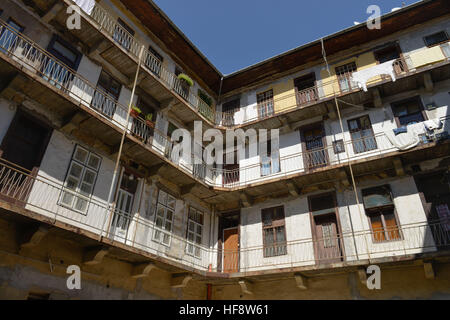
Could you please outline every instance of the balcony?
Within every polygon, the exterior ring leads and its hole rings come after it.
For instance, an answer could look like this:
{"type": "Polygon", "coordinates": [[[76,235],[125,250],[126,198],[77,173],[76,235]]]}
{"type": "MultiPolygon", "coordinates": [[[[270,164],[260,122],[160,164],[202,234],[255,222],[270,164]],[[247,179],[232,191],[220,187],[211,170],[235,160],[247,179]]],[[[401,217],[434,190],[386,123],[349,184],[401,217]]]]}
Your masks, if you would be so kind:
{"type": "MultiPolygon", "coordinates": [[[[383,132],[374,134],[368,134],[360,138],[347,141],[325,147],[310,147],[310,150],[280,156],[276,172],[262,175],[262,164],[260,163],[239,167],[233,170],[217,169],[212,169],[212,175],[216,179],[212,182],[216,187],[232,189],[239,189],[300,175],[301,174],[307,175],[328,170],[333,170],[345,166],[350,162],[354,164],[384,157],[398,155],[400,150],[398,145],[394,145],[392,141],[392,135],[383,132]]],[[[413,125],[415,130],[420,131],[420,135],[418,135],[419,142],[416,147],[408,150],[412,152],[417,149],[433,145],[437,142],[447,140],[450,134],[448,127],[450,116],[444,116],[440,120],[443,124],[442,128],[435,134],[427,135],[423,126],[423,122],[413,125]]]]}
{"type": "Polygon", "coordinates": [[[48,223],[69,231],[76,231],[91,239],[95,239],[107,244],[115,243],[125,249],[161,262],[204,274],[212,266],[217,272],[234,273],[236,277],[244,275],[256,274],[261,271],[282,272],[285,267],[289,272],[298,267],[304,270],[315,270],[318,266],[324,268],[344,266],[348,263],[352,265],[365,264],[369,261],[384,260],[392,258],[396,261],[410,259],[412,255],[425,254],[450,249],[450,221],[424,221],[401,225],[385,231],[397,235],[394,241],[380,241],[380,231],[362,230],[346,231],[335,237],[313,238],[297,234],[290,234],[287,241],[269,246],[242,246],[239,251],[220,251],[201,244],[193,243],[170,232],[166,233],[170,241],[158,242],[156,235],[165,231],[156,225],[146,209],[132,214],[110,207],[95,194],[88,197],[71,190],[53,178],[34,174],[4,159],[0,159],[0,207],[48,223]],[[73,196],[87,201],[87,212],[83,214],[63,206],[62,195],[68,192],[73,196]],[[217,263],[221,256],[226,256],[226,264],[220,268],[217,263]],[[325,246],[331,250],[321,251],[317,249],[325,246]],[[288,240],[294,236],[295,240],[288,240]]]}
{"type": "MultiPolygon", "coordinates": [[[[153,97],[160,102],[166,102],[173,99],[172,111],[181,119],[187,123],[200,120],[210,127],[214,126],[214,110],[210,107],[205,105],[201,99],[189,89],[183,91],[181,82],[173,72],[169,71],[149,49],[141,43],[105,9],[97,2],[90,13],[82,12],[82,17],[84,21],[80,30],[69,30],[75,37],[92,49],[89,56],[101,64],[105,61],[113,66],[131,82],[134,77],[142,51],[141,65],[143,72],[138,85],[153,97]]],[[[62,26],[66,26],[65,15],[61,14],[54,19],[62,26]]],[[[78,1],[64,0],[64,3],[68,6],[78,1]]]]}
{"type": "MultiPolygon", "coordinates": [[[[424,48],[410,54],[404,54],[402,58],[392,61],[393,73],[396,79],[395,83],[389,75],[381,74],[368,78],[365,84],[368,91],[364,91],[364,86],[355,81],[350,73],[328,80],[317,80],[312,87],[297,91],[293,94],[286,94],[281,98],[276,98],[272,101],[275,106],[275,112],[265,113],[247,111],[245,116],[240,116],[241,121],[237,121],[235,115],[224,112],[216,112],[216,124],[222,127],[233,128],[240,127],[270,128],[284,126],[286,121],[290,123],[329,113],[327,103],[334,103],[333,99],[336,97],[350,104],[342,103],[340,108],[346,108],[350,105],[363,105],[374,100],[374,91],[379,89],[383,96],[387,96],[428,86],[423,77],[425,73],[429,73],[435,82],[450,79],[450,41],[439,46],[428,48],[424,48]],[[277,111],[276,105],[284,106],[277,111]],[[278,120],[281,115],[282,121],[278,120]]],[[[362,70],[369,74],[376,66],[362,70]]]]}

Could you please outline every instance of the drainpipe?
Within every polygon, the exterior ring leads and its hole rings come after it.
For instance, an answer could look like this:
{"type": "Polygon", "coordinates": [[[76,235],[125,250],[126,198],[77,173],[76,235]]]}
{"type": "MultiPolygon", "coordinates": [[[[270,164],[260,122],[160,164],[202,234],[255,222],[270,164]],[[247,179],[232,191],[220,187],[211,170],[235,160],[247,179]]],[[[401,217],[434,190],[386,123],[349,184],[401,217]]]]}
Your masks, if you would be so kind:
{"type": "Polygon", "coordinates": [[[121,157],[124,142],[129,123],[130,117],[130,113],[132,106],[134,98],[136,88],[139,74],[141,67],[142,58],[145,47],[142,45],[139,56],[139,60],[137,68],[134,82],[130,99],[128,109],[126,120],[126,126],[123,131],[118,153],[116,160],[115,165],[113,176],[109,192],[107,205],[106,212],[103,222],[99,240],[100,242],[103,237],[103,234],[107,217],[109,211],[108,228],[105,235],[107,235],[110,227],[114,209],[113,208],[115,204],[112,205],[111,210],[109,210],[110,205],[113,201],[113,197],[115,182],[118,176],[119,170],[119,165],[121,157]]]}

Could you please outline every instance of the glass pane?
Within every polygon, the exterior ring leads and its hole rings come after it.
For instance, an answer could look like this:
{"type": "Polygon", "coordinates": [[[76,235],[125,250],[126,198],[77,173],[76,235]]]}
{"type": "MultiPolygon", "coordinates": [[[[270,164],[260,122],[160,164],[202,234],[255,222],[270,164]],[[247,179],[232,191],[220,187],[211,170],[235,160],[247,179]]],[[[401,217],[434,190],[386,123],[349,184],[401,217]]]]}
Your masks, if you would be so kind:
{"type": "Polygon", "coordinates": [[[160,228],[161,228],[163,224],[163,220],[161,218],[157,218],[156,221],[156,226],[160,228]]]}
{"type": "Polygon", "coordinates": [[[75,159],[83,163],[85,163],[88,155],[88,152],[85,150],[79,147],[77,147],[74,157],[74,159],[75,159]]]}
{"type": "Polygon", "coordinates": [[[79,181],[75,179],[74,178],[69,176],[66,183],[67,188],[72,190],[76,190],[76,188],[78,185],[79,181]]]}
{"type": "Polygon", "coordinates": [[[196,233],[201,236],[202,234],[202,226],[201,225],[197,225],[197,229],[196,233]]]}
{"type": "Polygon", "coordinates": [[[194,240],[194,234],[190,232],[188,234],[188,241],[193,242],[194,240]]]}
{"type": "Polygon", "coordinates": [[[70,175],[76,178],[80,178],[81,176],[82,170],[83,172],[83,167],[74,162],[72,162],[72,164],[71,168],[69,172],[70,175]]]}
{"type": "Polygon", "coordinates": [[[82,183],[81,187],[80,188],[80,192],[83,194],[88,196],[91,195],[92,191],[92,185],[86,184],[87,183],[82,183]]]}
{"type": "Polygon", "coordinates": [[[88,170],[86,170],[84,175],[83,182],[93,185],[95,181],[96,173],[92,171],[88,170]]]}
{"type": "Polygon", "coordinates": [[[199,236],[196,237],[196,242],[197,244],[201,244],[202,240],[201,242],[201,237],[199,236]]]}
{"type": "Polygon", "coordinates": [[[166,221],[165,226],[165,230],[167,231],[171,231],[172,224],[171,223],[171,222],[166,221]]]}
{"type": "Polygon", "coordinates": [[[163,234],[163,243],[167,245],[170,243],[170,236],[166,234],[163,234]]]}
{"type": "Polygon", "coordinates": [[[167,210],[167,215],[166,219],[170,221],[172,221],[173,217],[173,212],[171,210],[167,210]]]}
{"type": "Polygon", "coordinates": [[[176,202],[175,198],[172,197],[168,195],[167,204],[168,207],[172,209],[175,209],[175,202],[176,202]]]}
{"type": "Polygon", "coordinates": [[[167,194],[163,191],[159,190],[161,191],[159,191],[158,202],[162,204],[166,204],[167,200],[167,194]]]}
{"type": "Polygon", "coordinates": [[[75,209],[80,211],[84,212],[86,211],[88,202],[86,200],[79,198],[77,198],[75,206],[75,209]]]}
{"type": "Polygon", "coordinates": [[[77,59],[77,55],[71,50],[66,47],[58,41],[55,41],[53,47],[53,49],[57,51],[63,56],[68,59],[68,60],[74,64],[76,64],[75,63],[77,59]]]}
{"type": "Polygon", "coordinates": [[[157,212],[157,216],[160,217],[164,218],[164,214],[165,210],[163,207],[159,206],[158,207],[157,212]]]}
{"type": "Polygon", "coordinates": [[[195,230],[195,226],[193,222],[191,220],[189,223],[189,228],[188,226],[189,231],[190,231],[194,232],[195,230]]]}
{"type": "Polygon", "coordinates": [[[88,165],[89,166],[94,169],[97,170],[99,169],[100,159],[100,158],[92,154],[91,154],[89,158],[88,165]]]}
{"type": "Polygon", "coordinates": [[[72,204],[72,200],[73,202],[74,195],[68,192],[64,192],[62,199],[62,203],[66,205],[71,206],[72,204]]]}

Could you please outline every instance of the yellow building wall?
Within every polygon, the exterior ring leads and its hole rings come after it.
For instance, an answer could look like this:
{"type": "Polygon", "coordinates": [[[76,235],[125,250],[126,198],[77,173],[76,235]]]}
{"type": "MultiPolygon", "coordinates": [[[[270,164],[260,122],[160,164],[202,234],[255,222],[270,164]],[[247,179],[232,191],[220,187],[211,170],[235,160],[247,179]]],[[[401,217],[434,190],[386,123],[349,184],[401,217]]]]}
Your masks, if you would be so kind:
{"type": "Polygon", "coordinates": [[[294,83],[293,78],[285,81],[278,83],[273,86],[274,104],[274,112],[277,113],[285,111],[292,109],[296,107],[296,101],[294,83]]]}
{"type": "Polygon", "coordinates": [[[418,51],[410,54],[410,57],[413,68],[417,68],[445,60],[446,58],[440,46],[437,46],[433,47],[418,51]]]}
{"type": "MultiPolygon", "coordinates": [[[[320,73],[322,81],[322,86],[325,97],[329,97],[333,96],[334,92],[339,94],[340,90],[338,81],[335,70],[335,68],[352,62],[356,62],[357,70],[363,70],[371,67],[377,64],[377,62],[373,53],[374,52],[367,52],[355,57],[353,57],[335,64],[330,65],[330,69],[331,77],[329,76],[328,71],[324,68],[320,73]]],[[[371,79],[370,83],[381,80],[381,77],[371,79]]]]}

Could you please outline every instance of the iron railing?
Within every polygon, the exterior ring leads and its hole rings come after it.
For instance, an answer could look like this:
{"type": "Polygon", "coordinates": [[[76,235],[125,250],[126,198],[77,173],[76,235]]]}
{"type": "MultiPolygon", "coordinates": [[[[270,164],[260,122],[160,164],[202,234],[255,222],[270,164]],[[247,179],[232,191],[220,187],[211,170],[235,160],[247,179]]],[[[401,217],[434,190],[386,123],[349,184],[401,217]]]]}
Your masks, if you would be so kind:
{"type": "MultiPolygon", "coordinates": [[[[132,248],[136,248],[165,258],[183,265],[205,271],[211,266],[213,270],[230,273],[256,271],[277,268],[327,264],[331,263],[362,260],[371,258],[396,257],[446,249],[450,249],[450,220],[423,221],[393,227],[385,232],[398,234],[392,241],[379,241],[378,230],[337,231],[338,235],[329,235],[318,238],[312,237],[302,237],[301,233],[287,234],[288,241],[265,246],[257,243],[254,238],[242,234],[240,250],[225,249],[219,250],[205,245],[205,241],[200,244],[190,242],[185,238],[159,228],[154,224],[156,210],[154,206],[144,206],[137,212],[118,210],[112,206],[108,207],[105,200],[98,198],[96,194],[88,196],[88,205],[85,212],[80,212],[66,206],[61,202],[61,195],[69,188],[46,172],[45,176],[32,174],[27,170],[0,158],[0,200],[29,210],[45,217],[77,227],[97,235],[104,235],[108,238],[122,243],[132,248]],[[171,238],[167,243],[157,241],[156,233],[166,233],[171,238]]],[[[70,190],[75,197],[87,197],[74,190],[70,190]]],[[[210,226],[203,226],[205,231],[210,226]]]]}

